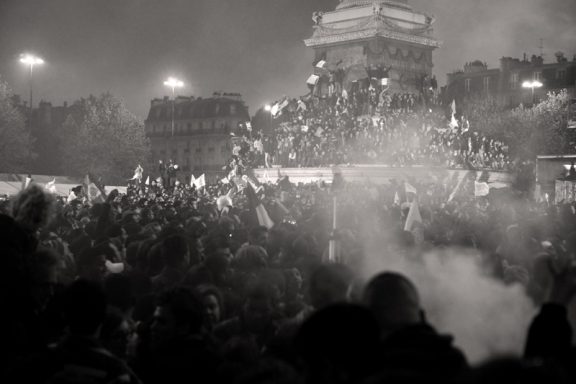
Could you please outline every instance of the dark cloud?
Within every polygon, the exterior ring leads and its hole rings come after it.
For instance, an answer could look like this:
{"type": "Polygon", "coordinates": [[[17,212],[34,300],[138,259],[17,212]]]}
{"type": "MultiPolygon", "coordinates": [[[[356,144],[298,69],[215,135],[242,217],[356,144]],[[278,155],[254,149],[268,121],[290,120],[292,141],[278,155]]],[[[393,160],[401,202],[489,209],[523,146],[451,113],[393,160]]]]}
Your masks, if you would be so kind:
{"type": "MultiPolygon", "coordinates": [[[[0,0],[0,73],[18,93],[27,94],[26,73],[17,61],[19,53],[26,50],[37,52],[46,58],[47,64],[38,71],[35,81],[38,97],[58,104],[92,93],[110,91],[124,99],[138,115],[145,116],[151,98],[168,94],[161,81],[171,74],[181,77],[188,85],[181,93],[208,96],[215,90],[242,92],[253,112],[262,104],[284,94],[297,96],[306,92],[305,80],[311,69],[312,52],[304,46],[303,40],[312,34],[311,13],[315,10],[328,10],[336,7],[336,0],[0,0]]],[[[445,45],[435,53],[435,70],[441,82],[447,72],[477,58],[496,66],[500,56],[521,56],[523,52],[538,53],[539,38],[543,38],[547,59],[552,60],[554,51],[563,50],[571,57],[576,51],[575,37],[576,33],[576,1],[567,0],[409,0],[414,8],[432,13],[437,17],[436,34],[445,45]]]]}

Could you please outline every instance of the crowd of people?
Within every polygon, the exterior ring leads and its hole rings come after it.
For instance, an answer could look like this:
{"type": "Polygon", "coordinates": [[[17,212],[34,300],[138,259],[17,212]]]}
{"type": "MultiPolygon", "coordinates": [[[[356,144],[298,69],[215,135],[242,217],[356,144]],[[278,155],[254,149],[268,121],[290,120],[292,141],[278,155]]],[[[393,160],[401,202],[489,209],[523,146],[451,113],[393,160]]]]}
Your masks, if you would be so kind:
{"type": "Polygon", "coordinates": [[[350,91],[332,92],[324,97],[318,97],[314,92],[299,99],[285,99],[278,102],[272,111],[277,123],[272,133],[263,135],[250,133],[244,137],[246,145],[239,145],[236,152],[242,153],[244,162],[251,166],[315,167],[336,164],[385,164],[395,166],[405,166],[426,164],[454,168],[506,170],[511,166],[508,146],[503,142],[475,130],[464,117],[447,119],[446,112],[441,106],[436,93],[431,92],[425,97],[420,93],[388,93],[387,88],[368,83],[363,86],[352,87],[350,91]]]}
{"type": "Polygon", "coordinates": [[[575,206],[532,202],[507,195],[478,199],[469,196],[465,184],[455,189],[456,180],[438,180],[434,182],[395,181],[387,185],[337,183],[294,185],[284,178],[275,185],[221,184],[196,189],[184,184],[172,187],[132,185],[124,196],[114,191],[99,203],[81,194],[74,200],[57,199],[35,183],[0,205],[0,252],[3,262],[1,331],[5,354],[0,375],[11,383],[313,383],[524,382],[569,383],[576,379],[571,329],[566,310],[576,292],[576,281],[572,264],[576,253],[575,206]],[[493,357],[479,366],[471,366],[464,352],[425,318],[426,309],[414,282],[404,274],[383,270],[364,273],[368,255],[385,263],[403,259],[419,264],[426,250],[456,247],[476,249],[482,269],[500,284],[518,284],[541,309],[526,332],[524,355],[506,358],[493,357]],[[262,226],[254,205],[265,206],[273,225],[262,226]],[[405,224],[416,205],[421,217],[407,231],[405,224]],[[329,241],[338,243],[337,259],[330,258],[329,241]],[[338,212],[338,230],[332,231],[332,213],[338,212]],[[337,210],[332,209],[337,194],[337,210]]]}

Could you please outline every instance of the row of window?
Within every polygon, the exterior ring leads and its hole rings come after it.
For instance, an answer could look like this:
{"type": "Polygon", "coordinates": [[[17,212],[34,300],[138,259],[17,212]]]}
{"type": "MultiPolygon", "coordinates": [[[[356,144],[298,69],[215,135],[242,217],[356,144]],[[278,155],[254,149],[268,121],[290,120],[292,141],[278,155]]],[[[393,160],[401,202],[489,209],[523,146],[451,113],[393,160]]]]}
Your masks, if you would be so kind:
{"type": "MultiPolygon", "coordinates": [[[[202,131],[208,129],[213,131],[219,129],[228,132],[230,131],[230,124],[226,121],[217,121],[215,120],[210,123],[201,121],[196,122],[180,123],[174,123],[174,129],[175,133],[191,133],[194,131],[202,131]]],[[[159,125],[153,124],[150,129],[150,133],[169,133],[171,129],[171,124],[167,124],[159,125]]]]}
{"type": "MultiPolygon", "coordinates": [[[[171,111],[171,106],[169,107],[161,108],[157,108],[155,114],[158,119],[163,114],[170,117],[171,111]]],[[[181,117],[186,109],[181,107],[176,106],[174,112],[175,117],[181,117]]],[[[237,106],[234,104],[229,104],[229,114],[234,116],[237,112],[237,106]]],[[[214,108],[214,114],[219,115],[222,109],[220,104],[216,104],[214,108]]],[[[194,106],[190,106],[188,111],[189,113],[193,110],[194,106]]]]}
{"type": "MultiPolygon", "coordinates": [[[[510,74],[509,81],[509,89],[518,89],[520,86],[520,75],[517,71],[510,74]]],[[[567,75],[566,69],[556,69],[555,79],[559,81],[565,80],[567,75]]],[[[489,92],[491,79],[488,75],[483,78],[483,92],[489,92]]],[[[542,71],[534,71],[532,77],[532,81],[538,81],[542,82],[543,80],[542,71]]],[[[471,79],[467,78],[464,83],[464,87],[466,92],[471,92],[471,79]]]]}

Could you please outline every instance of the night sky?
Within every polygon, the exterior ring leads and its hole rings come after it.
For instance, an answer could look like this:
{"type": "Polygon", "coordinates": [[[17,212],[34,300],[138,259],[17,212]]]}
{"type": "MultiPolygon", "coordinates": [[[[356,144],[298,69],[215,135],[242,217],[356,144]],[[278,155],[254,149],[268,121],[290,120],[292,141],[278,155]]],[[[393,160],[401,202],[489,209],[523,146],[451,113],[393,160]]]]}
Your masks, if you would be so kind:
{"type": "MultiPolygon", "coordinates": [[[[167,95],[169,91],[162,83],[170,74],[178,77],[187,84],[180,94],[208,97],[216,90],[242,93],[252,114],[262,105],[284,95],[298,96],[306,93],[305,81],[311,71],[312,50],[305,47],[302,40],[312,35],[312,11],[334,9],[339,0],[0,0],[0,75],[17,94],[27,95],[27,70],[17,61],[21,52],[33,52],[43,57],[47,63],[35,72],[35,103],[41,99],[60,105],[65,101],[71,102],[80,97],[109,91],[124,100],[132,111],[142,118],[146,117],[150,99],[167,95]]],[[[445,74],[463,66],[465,62],[480,59],[495,68],[500,57],[539,53],[540,38],[544,39],[545,61],[555,60],[554,53],[562,49],[570,60],[576,52],[576,0],[409,0],[415,9],[436,15],[435,36],[445,44],[434,53],[435,73],[442,85],[445,81],[445,74]]]]}

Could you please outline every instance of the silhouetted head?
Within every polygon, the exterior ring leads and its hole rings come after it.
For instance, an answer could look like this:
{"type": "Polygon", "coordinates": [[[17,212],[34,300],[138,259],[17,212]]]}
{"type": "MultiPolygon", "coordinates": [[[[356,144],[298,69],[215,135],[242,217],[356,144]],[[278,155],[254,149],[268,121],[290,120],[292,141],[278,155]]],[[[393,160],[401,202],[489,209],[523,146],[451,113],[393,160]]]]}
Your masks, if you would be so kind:
{"type": "Polygon", "coordinates": [[[352,282],[352,273],[350,269],[343,265],[339,264],[328,264],[319,266],[312,274],[310,281],[309,291],[311,303],[317,310],[330,304],[347,301],[349,289],[352,282]]]}
{"type": "Polygon", "coordinates": [[[376,318],[379,324],[381,332],[385,334],[396,329],[420,322],[421,320],[421,312],[419,296],[416,288],[410,280],[401,274],[393,272],[385,272],[379,274],[370,280],[365,289],[364,296],[364,302],[370,309],[376,318]]]}

